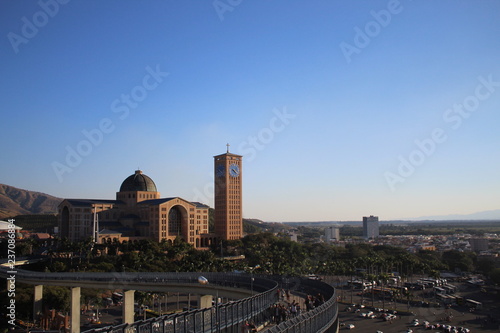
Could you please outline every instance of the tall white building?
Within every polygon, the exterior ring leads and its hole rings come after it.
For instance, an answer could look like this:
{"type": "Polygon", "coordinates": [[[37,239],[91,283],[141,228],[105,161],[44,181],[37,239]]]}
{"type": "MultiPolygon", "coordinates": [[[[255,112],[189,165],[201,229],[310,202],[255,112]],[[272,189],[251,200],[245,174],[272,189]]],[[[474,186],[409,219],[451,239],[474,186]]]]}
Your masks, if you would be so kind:
{"type": "Polygon", "coordinates": [[[373,239],[378,237],[379,235],[379,221],[377,216],[370,215],[369,217],[363,217],[363,237],[366,239],[373,239]]]}
{"type": "Polygon", "coordinates": [[[339,226],[330,226],[325,229],[325,240],[327,243],[330,242],[336,242],[340,241],[340,231],[339,226]]]}

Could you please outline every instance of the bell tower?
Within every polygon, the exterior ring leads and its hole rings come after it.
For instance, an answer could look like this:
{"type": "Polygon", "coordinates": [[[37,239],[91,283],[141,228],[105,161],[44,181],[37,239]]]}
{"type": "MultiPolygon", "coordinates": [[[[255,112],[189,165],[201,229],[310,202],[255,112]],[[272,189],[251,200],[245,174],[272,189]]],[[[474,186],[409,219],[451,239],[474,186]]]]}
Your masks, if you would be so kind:
{"type": "Polygon", "coordinates": [[[226,153],[220,155],[214,156],[214,188],[215,228],[215,232],[221,239],[228,240],[240,239],[243,233],[242,214],[242,156],[230,153],[228,144],[226,153]]]}

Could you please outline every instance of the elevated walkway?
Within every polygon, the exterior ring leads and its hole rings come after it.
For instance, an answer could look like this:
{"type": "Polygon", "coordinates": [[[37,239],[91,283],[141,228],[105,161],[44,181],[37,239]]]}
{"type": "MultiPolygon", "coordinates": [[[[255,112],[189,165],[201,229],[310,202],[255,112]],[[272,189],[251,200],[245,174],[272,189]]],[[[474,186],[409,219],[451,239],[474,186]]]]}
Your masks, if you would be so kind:
{"type": "Polygon", "coordinates": [[[338,332],[337,314],[338,310],[334,288],[327,284],[317,281],[295,278],[290,281],[277,277],[230,273],[112,273],[56,273],[34,272],[23,270],[10,271],[0,267],[0,276],[7,278],[14,276],[16,281],[35,285],[34,314],[41,309],[43,285],[69,286],[72,290],[71,325],[71,333],[80,333],[80,288],[124,289],[123,314],[124,324],[86,331],[98,333],[111,332],[115,333],[142,332],[241,332],[241,326],[246,320],[258,323],[263,323],[270,320],[270,307],[278,301],[278,284],[289,290],[290,286],[305,294],[322,294],[326,299],[325,303],[311,311],[303,311],[301,314],[272,327],[261,327],[261,330],[269,333],[282,332],[338,332]],[[133,308],[134,290],[166,292],[197,293],[201,295],[221,296],[238,300],[215,306],[154,318],[144,321],[134,321],[133,308]],[[199,284],[200,275],[206,278],[208,283],[199,284]]]}

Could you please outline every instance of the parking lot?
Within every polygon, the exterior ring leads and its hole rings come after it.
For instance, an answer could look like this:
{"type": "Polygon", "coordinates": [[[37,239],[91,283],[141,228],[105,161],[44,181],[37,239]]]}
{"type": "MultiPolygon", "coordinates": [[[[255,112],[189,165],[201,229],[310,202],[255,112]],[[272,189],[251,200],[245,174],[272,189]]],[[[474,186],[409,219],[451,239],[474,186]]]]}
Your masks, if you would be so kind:
{"type": "Polygon", "coordinates": [[[346,287],[338,292],[343,296],[339,308],[339,317],[342,324],[341,331],[384,333],[419,332],[467,332],[467,328],[470,333],[479,332],[500,332],[499,303],[497,297],[478,288],[469,286],[465,284],[456,283],[460,295],[480,301],[485,305],[482,309],[471,309],[465,305],[461,306],[457,305],[449,306],[440,305],[434,308],[433,304],[437,305],[437,300],[434,295],[424,291],[417,294],[419,302],[405,303],[366,297],[366,295],[362,297],[359,291],[353,291],[346,287]],[[395,316],[390,319],[387,314],[395,312],[395,316]],[[353,324],[354,328],[348,328],[353,324]],[[425,306],[419,304],[424,302],[425,306]]]}
{"type": "Polygon", "coordinates": [[[496,329],[492,326],[488,329],[482,327],[481,321],[476,314],[468,312],[460,312],[454,309],[427,309],[423,311],[415,310],[414,314],[405,313],[401,314],[397,312],[392,319],[386,320],[382,317],[385,313],[376,311],[370,307],[365,307],[363,310],[356,307],[354,311],[345,311],[346,308],[353,308],[348,305],[341,305],[339,314],[340,322],[344,324],[340,330],[348,330],[348,325],[353,323],[354,327],[351,331],[366,332],[375,332],[380,331],[385,333],[402,332],[407,332],[409,328],[414,332],[426,331],[427,332],[442,332],[445,330],[439,329],[425,329],[424,322],[428,321],[430,325],[441,324],[467,328],[472,332],[494,332],[498,331],[498,325],[496,329]],[[372,316],[363,316],[363,314],[367,314],[373,312],[372,316]],[[418,325],[413,324],[415,319],[418,319],[418,325]]]}

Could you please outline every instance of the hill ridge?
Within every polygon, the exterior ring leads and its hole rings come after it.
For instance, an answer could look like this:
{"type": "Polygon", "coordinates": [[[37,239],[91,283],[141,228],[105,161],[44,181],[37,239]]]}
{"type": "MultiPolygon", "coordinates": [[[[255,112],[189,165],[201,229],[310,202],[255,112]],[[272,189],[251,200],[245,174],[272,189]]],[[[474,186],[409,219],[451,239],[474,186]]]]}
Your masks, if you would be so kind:
{"type": "Polygon", "coordinates": [[[4,219],[9,217],[13,217],[19,215],[42,214],[53,214],[57,213],[57,207],[63,199],[55,197],[45,193],[22,189],[4,184],[0,184],[0,219],[4,219]]]}

